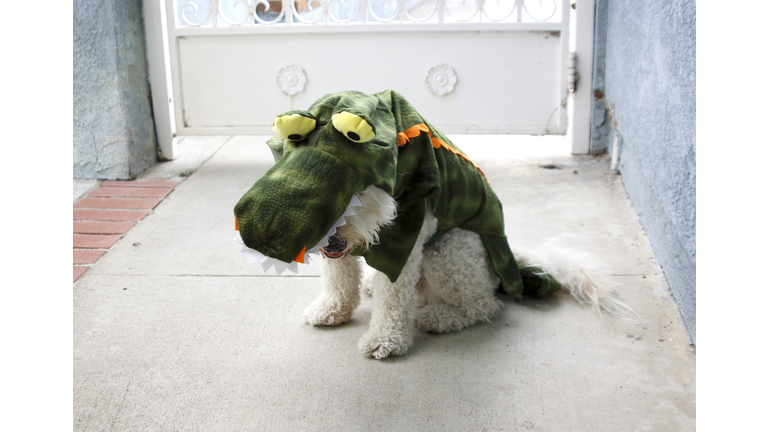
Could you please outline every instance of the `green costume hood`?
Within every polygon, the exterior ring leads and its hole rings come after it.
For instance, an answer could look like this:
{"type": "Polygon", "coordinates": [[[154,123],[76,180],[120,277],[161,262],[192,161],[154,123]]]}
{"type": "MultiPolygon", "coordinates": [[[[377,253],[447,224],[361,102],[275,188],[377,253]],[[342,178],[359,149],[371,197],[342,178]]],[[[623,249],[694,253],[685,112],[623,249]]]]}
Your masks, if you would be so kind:
{"type": "Polygon", "coordinates": [[[479,233],[489,255],[493,271],[500,279],[503,290],[518,301],[523,293],[541,297],[560,289],[559,283],[535,267],[518,266],[508,245],[504,230],[502,206],[480,169],[440,132],[428,122],[397,92],[389,90],[371,95],[355,92],[345,92],[326,95],[313,104],[307,111],[292,111],[279,115],[273,128],[278,134],[267,142],[277,162],[235,205],[235,217],[244,244],[267,256],[289,263],[320,243],[344,213],[354,194],[374,185],[391,195],[399,205],[395,223],[381,229],[379,243],[365,250],[356,247],[352,254],[364,257],[370,266],[386,274],[392,282],[397,280],[415,244],[428,206],[438,220],[437,236],[455,227],[479,233]]]}

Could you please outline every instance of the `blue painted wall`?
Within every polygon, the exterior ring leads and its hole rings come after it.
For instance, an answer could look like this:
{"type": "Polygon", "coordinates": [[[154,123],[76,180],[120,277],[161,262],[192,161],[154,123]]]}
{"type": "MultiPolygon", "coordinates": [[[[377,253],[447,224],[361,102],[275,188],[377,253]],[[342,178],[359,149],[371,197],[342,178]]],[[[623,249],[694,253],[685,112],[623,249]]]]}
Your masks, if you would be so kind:
{"type": "Polygon", "coordinates": [[[696,37],[696,0],[675,0],[642,2],[627,0],[598,0],[596,4],[594,86],[591,151],[612,150],[613,137],[618,133],[621,139],[619,154],[619,171],[663,269],[671,290],[677,301],[694,343],[696,339],[696,37]]]}
{"type": "Polygon", "coordinates": [[[133,178],[144,169],[156,162],[157,146],[151,106],[141,0],[74,0],[73,31],[73,119],[74,123],[73,178],[123,180],[133,178]]]}

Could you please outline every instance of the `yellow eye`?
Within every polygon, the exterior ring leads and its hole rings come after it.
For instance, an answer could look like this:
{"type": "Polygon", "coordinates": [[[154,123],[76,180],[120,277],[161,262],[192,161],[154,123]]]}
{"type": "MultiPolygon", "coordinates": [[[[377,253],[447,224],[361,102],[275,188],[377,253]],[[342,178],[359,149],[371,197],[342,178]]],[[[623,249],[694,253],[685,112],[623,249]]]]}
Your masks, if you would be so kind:
{"type": "Polygon", "coordinates": [[[275,119],[273,127],[273,131],[286,140],[295,141],[299,141],[305,138],[309,132],[315,129],[316,125],[316,120],[312,118],[303,116],[299,114],[290,114],[292,115],[280,116],[275,119]]]}
{"type": "Polygon", "coordinates": [[[332,115],[332,122],[334,127],[352,141],[360,143],[370,141],[375,135],[372,128],[362,117],[346,112],[343,112],[332,115]]]}

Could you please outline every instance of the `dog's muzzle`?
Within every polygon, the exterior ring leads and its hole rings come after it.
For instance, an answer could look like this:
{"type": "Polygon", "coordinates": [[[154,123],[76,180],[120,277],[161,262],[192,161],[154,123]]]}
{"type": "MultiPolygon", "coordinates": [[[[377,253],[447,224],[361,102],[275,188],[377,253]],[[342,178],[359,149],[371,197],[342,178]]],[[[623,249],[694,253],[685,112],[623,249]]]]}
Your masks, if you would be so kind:
{"type": "Polygon", "coordinates": [[[348,245],[345,239],[338,236],[338,235],[334,235],[329,238],[329,243],[326,247],[321,247],[320,250],[325,258],[334,259],[342,259],[346,257],[351,250],[348,245]]]}

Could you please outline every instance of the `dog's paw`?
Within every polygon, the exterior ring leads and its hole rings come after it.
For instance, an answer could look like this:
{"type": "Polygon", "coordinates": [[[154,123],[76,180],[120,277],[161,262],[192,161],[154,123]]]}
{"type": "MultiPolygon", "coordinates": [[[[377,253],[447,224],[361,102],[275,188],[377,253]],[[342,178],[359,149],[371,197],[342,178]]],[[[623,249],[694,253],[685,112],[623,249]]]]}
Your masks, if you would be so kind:
{"type": "Polygon", "coordinates": [[[398,333],[390,334],[381,334],[370,331],[361,338],[358,347],[367,357],[378,359],[383,359],[391,355],[402,355],[406,353],[412,343],[412,336],[409,334],[398,333]]]}
{"type": "Polygon", "coordinates": [[[353,308],[349,306],[336,302],[328,301],[324,299],[318,299],[307,307],[303,313],[303,317],[308,324],[315,326],[336,326],[341,324],[350,320],[353,312],[353,308]]]}

